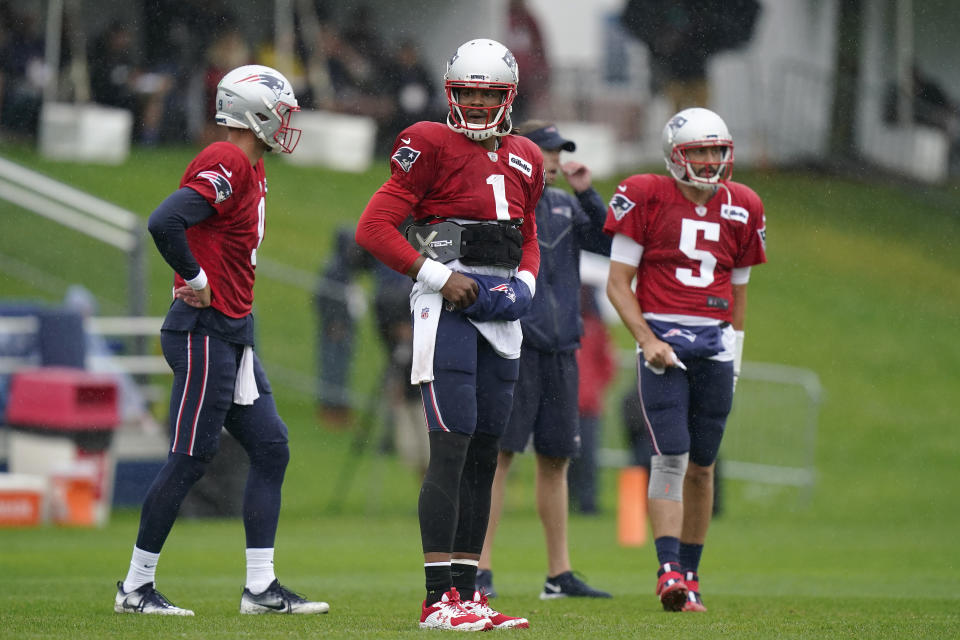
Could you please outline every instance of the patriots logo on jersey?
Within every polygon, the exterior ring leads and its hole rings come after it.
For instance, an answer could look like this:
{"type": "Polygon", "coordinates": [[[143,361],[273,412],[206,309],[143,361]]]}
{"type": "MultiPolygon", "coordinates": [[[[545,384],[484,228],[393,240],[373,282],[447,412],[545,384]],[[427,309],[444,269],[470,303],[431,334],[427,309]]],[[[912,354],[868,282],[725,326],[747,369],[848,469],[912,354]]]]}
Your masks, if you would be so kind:
{"type": "Polygon", "coordinates": [[[209,170],[198,173],[198,177],[208,180],[214,188],[216,195],[214,204],[218,204],[223,202],[229,198],[232,194],[232,187],[228,179],[218,172],[209,170]]]}
{"type": "Polygon", "coordinates": [[[421,154],[421,152],[410,147],[404,146],[398,149],[393,155],[391,159],[397,162],[400,167],[406,172],[409,172],[412,166],[421,154]]]}
{"type": "Polygon", "coordinates": [[[616,220],[622,220],[627,213],[635,207],[635,203],[625,196],[617,192],[610,201],[609,206],[613,212],[616,220]]]}
{"type": "Polygon", "coordinates": [[[516,302],[516,294],[513,289],[509,285],[505,284],[501,284],[496,286],[489,289],[492,292],[502,292],[509,299],[511,303],[516,302]]]}

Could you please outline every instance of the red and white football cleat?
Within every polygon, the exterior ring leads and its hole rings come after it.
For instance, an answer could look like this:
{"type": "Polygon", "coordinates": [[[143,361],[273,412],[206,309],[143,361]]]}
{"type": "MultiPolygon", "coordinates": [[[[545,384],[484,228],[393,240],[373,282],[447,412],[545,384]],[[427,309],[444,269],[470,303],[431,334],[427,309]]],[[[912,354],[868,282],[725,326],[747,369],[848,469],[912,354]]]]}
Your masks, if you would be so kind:
{"type": "Polygon", "coordinates": [[[444,594],[440,600],[428,606],[425,600],[422,604],[422,610],[419,625],[421,629],[432,629],[466,631],[483,631],[493,628],[492,622],[488,619],[465,610],[461,602],[459,594],[456,588],[452,588],[444,594]]]}
{"type": "Polygon", "coordinates": [[[697,573],[692,571],[687,571],[684,575],[684,581],[688,589],[687,599],[683,606],[682,610],[686,612],[705,612],[707,610],[702,601],[699,591],[699,578],[697,573]]]}
{"type": "Polygon", "coordinates": [[[466,611],[485,618],[490,621],[493,629],[522,628],[529,628],[529,623],[526,618],[510,616],[501,613],[491,608],[488,603],[488,599],[486,594],[476,590],[472,600],[462,602],[462,606],[466,611]]]}
{"type": "Polygon", "coordinates": [[[683,578],[679,564],[667,562],[658,571],[658,579],[656,593],[660,598],[664,611],[682,611],[687,600],[688,588],[683,578]]]}

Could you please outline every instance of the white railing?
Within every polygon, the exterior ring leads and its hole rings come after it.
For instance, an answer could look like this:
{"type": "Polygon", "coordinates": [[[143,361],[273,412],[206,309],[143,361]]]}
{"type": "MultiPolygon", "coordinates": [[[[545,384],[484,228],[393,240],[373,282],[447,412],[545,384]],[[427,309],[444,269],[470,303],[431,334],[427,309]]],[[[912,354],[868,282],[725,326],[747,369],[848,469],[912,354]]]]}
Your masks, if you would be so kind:
{"type": "Polygon", "coordinates": [[[143,241],[145,229],[139,217],[134,213],[0,157],[0,200],[5,200],[29,212],[43,217],[116,248],[125,253],[128,259],[128,311],[133,316],[141,316],[145,313],[146,261],[143,241]]]}

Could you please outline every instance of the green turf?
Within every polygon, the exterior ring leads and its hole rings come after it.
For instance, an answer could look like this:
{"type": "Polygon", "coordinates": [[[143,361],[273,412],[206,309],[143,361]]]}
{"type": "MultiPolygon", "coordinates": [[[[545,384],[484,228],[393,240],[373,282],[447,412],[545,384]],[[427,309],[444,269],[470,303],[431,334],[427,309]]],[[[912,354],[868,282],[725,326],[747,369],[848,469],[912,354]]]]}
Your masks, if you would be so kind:
{"type": "MultiPolygon", "coordinates": [[[[615,471],[602,474],[604,515],[570,522],[573,565],[617,597],[605,602],[538,601],[545,565],[539,524],[533,511],[532,464],[528,455],[516,462],[495,555],[498,606],[531,618],[527,637],[852,638],[947,638],[960,636],[960,553],[956,550],[957,490],[960,480],[957,386],[960,379],[960,251],[960,196],[957,187],[927,188],[855,183],[809,173],[737,173],[763,197],[768,215],[768,264],[754,269],[750,289],[745,359],[812,369],[825,387],[816,444],[817,484],[808,503],[794,489],[737,481],[724,483],[724,512],[712,527],[701,571],[709,613],[699,616],[669,615],[659,611],[653,591],[654,550],[620,548],[615,537],[615,471]]],[[[121,509],[104,529],[0,530],[0,638],[107,637],[261,638],[315,636],[389,638],[418,633],[414,619],[422,582],[415,511],[417,481],[390,457],[374,456],[374,432],[343,497],[331,495],[342,477],[354,433],[334,431],[314,419],[312,396],[286,383],[312,374],[314,317],[307,291],[262,278],[257,284],[258,347],[272,376],[281,413],[290,426],[293,449],[277,546],[278,574],[294,588],[331,602],[331,614],[314,619],[241,619],[236,610],[243,579],[243,539],[239,522],[179,521],[161,561],[160,588],[176,603],[196,609],[198,617],[185,621],[112,615],[113,585],[125,572],[136,530],[136,511],[121,509]],[[339,513],[327,512],[335,497],[339,513]]],[[[324,262],[336,226],[353,224],[373,190],[386,176],[385,164],[358,176],[287,166],[271,157],[267,235],[259,255],[312,273],[324,262]]],[[[69,282],[83,282],[116,311],[125,306],[121,258],[0,202],[5,228],[0,237],[0,254],[46,269],[48,275],[0,278],[0,297],[58,299],[69,282]]],[[[172,189],[194,149],[138,150],[121,168],[90,167],[44,161],[25,148],[4,149],[4,154],[145,215],[172,189]]],[[[742,388],[743,418],[729,427],[766,457],[790,459],[797,445],[789,426],[801,404],[794,399],[780,399],[760,386],[742,388]]],[[[375,391],[380,352],[367,322],[363,324],[353,383],[359,392],[375,391]]],[[[150,274],[150,313],[161,314],[168,300],[169,273],[153,251],[150,274]]],[[[611,394],[604,439],[618,444],[618,399],[611,394]]],[[[615,182],[605,180],[598,188],[609,195],[615,182]]],[[[618,329],[615,338],[626,349],[627,337],[618,329]]]]}

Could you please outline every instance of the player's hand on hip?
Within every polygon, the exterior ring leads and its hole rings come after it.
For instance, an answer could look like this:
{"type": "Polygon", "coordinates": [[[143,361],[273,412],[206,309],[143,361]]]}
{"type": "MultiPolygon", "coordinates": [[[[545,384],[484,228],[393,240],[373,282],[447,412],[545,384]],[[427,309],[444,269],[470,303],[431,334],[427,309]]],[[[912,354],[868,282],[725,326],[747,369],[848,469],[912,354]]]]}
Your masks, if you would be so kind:
{"type": "Polygon", "coordinates": [[[180,299],[190,306],[197,308],[203,308],[211,306],[212,294],[209,284],[202,289],[196,290],[187,285],[181,286],[175,290],[175,298],[180,299]]]}
{"type": "Polygon", "coordinates": [[[452,304],[458,309],[463,309],[470,306],[476,301],[478,294],[478,284],[474,279],[454,271],[442,288],[441,293],[444,299],[452,304]]]}

